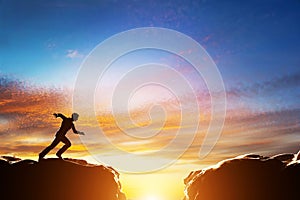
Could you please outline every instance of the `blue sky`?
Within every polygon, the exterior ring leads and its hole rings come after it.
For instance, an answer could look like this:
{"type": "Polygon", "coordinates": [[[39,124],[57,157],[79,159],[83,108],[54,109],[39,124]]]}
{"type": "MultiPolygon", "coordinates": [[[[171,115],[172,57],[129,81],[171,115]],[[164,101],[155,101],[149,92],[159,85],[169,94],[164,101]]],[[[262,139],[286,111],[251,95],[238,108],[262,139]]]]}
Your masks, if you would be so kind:
{"type": "Polygon", "coordinates": [[[164,27],[176,30],[188,35],[200,43],[216,63],[221,73],[227,92],[234,94],[239,93],[238,102],[245,104],[255,110],[266,111],[285,109],[299,109],[298,100],[299,96],[300,34],[300,4],[299,0],[282,1],[278,0],[270,1],[249,1],[245,2],[235,1],[154,1],[29,1],[16,1],[0,0],[0,71],[2,76],[10,77],[39,85],[72,87],[81,63],[91,50],[101,42],[113,35],[129,29],[148,26],[164,27]]]}
{"type": "Polygon", "coordinates": [[[26,78],[51,83],[51,79],[59,81],[55,78],[56,74],[72,72],[77,70],[84,56],[100,42],[116,33],[133,28],[148,26],[156,26],[174,29],[182,32],[192,37],[205,47],[209,54],[218,62],[218,66],[228,84],[233,80],[240,79],[250,81],[269,79],[278,76],[298,72],[300,44],[298,37],[300,33],[299,22],[300,15],[299,10],[300,5],[299,1],[250,1],[246,2],[232,1],[190,1],[186,2],[174,1],[77,1],[9,1],[2,0],[0,6],[1,15],[0,20],[0,53],[1,57],[0,68],[2,73],[7,73],[26,78]],[[82,56],[78,56],[74,59],[67,57],[68,50],[76,50],[82,56]],[[66,68],[65,72],[60,68],[66,68]]]}
{"type": "MultiPolygon", "coordinates": [[[[115,34],[129,29],[147,26],[165,27],[179,31],[191,37],[204,46],[207,51],[216,63],[222,75],[227,90],[233,90],[237,87],[250,87],[255,84],[267,82],[299,74],[300,31],[299,14],[300,2],[296,0],[286,1],[275,0],[271,1],[249,1],[245,2],[235,1],[189,1],[185,2],[177,1],[70,1],[10,1],[2,0],[0,4],[0,73],[41,85],[64,86],[72,87],[78,70],[82,61],[94,47],[104,40],[115,34]]],[[[279,99],[275,89],[273,95],[277,104],[288,103],[298,108],[297,97],[300,88],[296,87],[292,91],[286,90],[284,96],[288,101],[279,99]]],[[[268,107],[269,98],[260,98],[262,102],[266,101],[265,105],[268,107]]]]}

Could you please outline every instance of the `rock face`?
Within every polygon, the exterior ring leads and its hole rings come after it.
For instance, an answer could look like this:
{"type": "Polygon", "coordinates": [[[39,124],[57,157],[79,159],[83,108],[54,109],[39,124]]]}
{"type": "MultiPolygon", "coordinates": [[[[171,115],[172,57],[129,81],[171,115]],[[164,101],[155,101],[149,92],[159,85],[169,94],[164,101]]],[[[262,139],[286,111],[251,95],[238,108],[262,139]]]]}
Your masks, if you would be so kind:
{"type": "Polygon", "coordinates": [[[121,191],[121,186],[119,180],[119,174],[113,168],[88,164],[87,161],[70,159],[69,160],[51,159],[46,159],[39,162],[28,160],[20,160],[13,162],[7,159],[0,159],[0,199],[11,200],[95,200],[126,200],[125,196],[121,191]]]}
{"type": "Polygon", "coordinates": [[[236,158],[223,161],[210,168],[191,172],[188,177],[184,180],[186,185],[185,192],[185,200],[281,200],[285,199],[294,200],[299,199],[300,171],[300,163],[298,155],[288,154],[282,154],[270,158],[257,155],[251,155],[241,156],[236,158]]]}

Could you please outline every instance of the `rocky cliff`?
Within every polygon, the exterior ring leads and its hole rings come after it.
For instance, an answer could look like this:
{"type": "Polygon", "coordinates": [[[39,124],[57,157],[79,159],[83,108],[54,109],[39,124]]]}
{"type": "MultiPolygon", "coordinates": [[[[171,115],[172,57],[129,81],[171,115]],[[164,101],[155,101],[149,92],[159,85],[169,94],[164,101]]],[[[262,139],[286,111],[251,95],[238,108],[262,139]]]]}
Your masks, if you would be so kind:
{"type": "Polygon", "coordinates": [[[184,180],[186,185],[185,192],[185,200],[279,200],[286,199],[293,200],[299,199],[300,171],[300,166],[299,155],[289,154],[283,154],[271,157],[265,157],[257,155],[245,155],[223,161],[214,166],[201,170],[191,172],[188,177],[184,180]]]}
{"type": "Polygon", "coordinates": [[[110,167],[94,165],[89,164],[83,160],[67,159],[63,160],[59,159],[46,159],[39,162],[31,160],[22,160],[9,157],[3,157],[0,161],[0,198],[7,200],[91,200],[124,200],[126,199],[125,195],[121,192],[121,185],[119,181],[119,175],[117,171],[110,167]]]}

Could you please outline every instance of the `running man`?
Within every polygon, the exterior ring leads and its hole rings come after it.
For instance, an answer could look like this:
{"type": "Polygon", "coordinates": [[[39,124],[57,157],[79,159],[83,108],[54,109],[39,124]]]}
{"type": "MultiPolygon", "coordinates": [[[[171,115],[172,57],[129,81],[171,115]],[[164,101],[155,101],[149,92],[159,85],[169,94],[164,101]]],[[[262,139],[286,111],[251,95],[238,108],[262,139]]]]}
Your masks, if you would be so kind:
{"type": "Polygon", "coordinates": [[[71,118],[68,118],[62,114],[58,113],[59,114],[55,113],[53,114],[56,118],[58,117],[62,118],[63,121],[62,121],[60,129],[58,130],[52,143],[42,151],[39,155],[39,161],[43,159],[45,155],[59,144],[59,142],[63,142],[65,144],[64,145],[56,154],[57,157],[61,159],[62,159],[62,154],[71,146],[71,142],[69,140],[66,136],[66,134],[72,127],[73,132],[76,134],[84,135],[84,133],[80,131],[77,131],[74,126],[73,121],[77,121],[79,116],[77,113],[73,113],[71,118]]]}

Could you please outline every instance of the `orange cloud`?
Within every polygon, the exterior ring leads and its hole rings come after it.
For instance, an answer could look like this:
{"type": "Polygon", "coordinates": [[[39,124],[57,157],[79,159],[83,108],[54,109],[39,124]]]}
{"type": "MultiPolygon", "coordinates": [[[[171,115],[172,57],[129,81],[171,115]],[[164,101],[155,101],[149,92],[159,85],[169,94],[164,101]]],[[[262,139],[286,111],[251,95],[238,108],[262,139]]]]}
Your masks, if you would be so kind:
{"type": "MultiPolygon", "coordinates": [[[[208,164],[243,153],[254,153],[273,154],[285,151],[293,152],[298,150],[300,138],[295,136],[300,131],[299,124],[299,109],[263,112],[255,112],[245,105],[236,103],[239,93],[229,93],[228,103],[232,105],[238,104],[228,109],[223,132],[211,154],[205,159],[200,161],[198,156],[210,119],[210,108],[209,93],[197,93],[200,112],[200,126],[198,132],[192,133],[190,127],[195,123],[192,119],[186,124],[180,124],[181,117],[180,110],[177,100],[168,99],[160,104],[166,109],[166,116],[153,114],[155,117],[151,120],[148,115],[150,104],[134,108],[130,114],[131,119],[122,119],[121,113],[117,118],[130,122],[125,131],[144,134],[140,128],[149,125],[149,130],[158,132],[153,137],[142,139],[130,137],[121,130],[116,122],[116,117],[107,111],[97,113],[97,124],[89,118],[82,118],[76,123],[87,133],[85,137],[90,146],[100,152],[113,152],[105,147],[101,141],[94,141],[89,136],[95,133],[89,132],[92,127],[100,127],[104,133],[116,146],[127,151],[136,152],[159,150],[170,143],[179,129],[183,129],[187,137],[193,133],[195,137],[193,143],[181,158],[182,162],[208,164]],[[160,126],[163,119],[165,124],[160,126]]],[[[1,137],[0,148],[0,153],[18,152],[29,155],[36,154],[51,141],[55,132],[59,126],[60,120],[53,119],[52,112],[59,112],[69,115],[72,111],[71,106],[72,92],[66,89],[38,87],[18,81],[1,77],[0,82],[0,133],[1,137]]],[[[86,156],[88,153],[77,136],[70,134],[73,145],[67,153],[74,155],[86,156]]],[[[160,156],[167,157],[176,152],[181,148],[164,153],[160,156]]],[[[188,105],[189,97],[185,95],[184,100],[188,105]]],[[[193,107],[187,106],[184,108],[193,111],[193,107]]]]}
{"type": "Polygon", "coordinates": [[[0,79],[0,132],[1,138],[0,149],[0,153],[21,152],[31,151],[36,152],[41,149],[41,145],[36,145],[34,141],[38,141],[43,144],[41,141],[47,141],[47,138],[52,139],[52,134],[54,135],[55,131],[55,127],[58,127],[60,122],[52,117],[52,113],[57,112],[71,113],[71,100],[70,102],[71,93],[68,89],[52,88],[47,88],[39,87],[23,82],[17,80],[13,80],[2,76],[0,79]]]}

